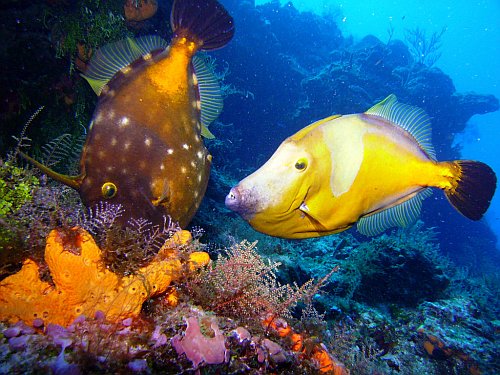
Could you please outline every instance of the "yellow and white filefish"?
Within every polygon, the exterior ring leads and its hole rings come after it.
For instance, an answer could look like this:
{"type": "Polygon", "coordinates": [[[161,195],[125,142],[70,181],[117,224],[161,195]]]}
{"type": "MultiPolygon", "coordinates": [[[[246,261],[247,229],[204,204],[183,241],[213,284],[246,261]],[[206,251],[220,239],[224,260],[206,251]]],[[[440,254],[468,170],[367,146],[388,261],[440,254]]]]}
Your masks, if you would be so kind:
{"type": "Polygon", "coordinates": [[[374,235],[394,226],[406,226],[416,221],[420,213],[422,202],[430,193],[432,187],[443,190],[450,203],[465,216],[473,220],[479,220],[488,208],[496,188],[496,176],[492,169],[484,163],[464,160],[437,162],[431,142],[431,131],[429,119],[422,109],[399,103],[394,95],[390,96],[364,113],[329,117],[309,125],[284,141],[266,163],[259,169],[232,188],[225,201],[227,207],[241,215],[256,230],[269,235],[286,238],[303,238],[316,237],[345,231],[356,223],[360,232],[367,235],[374,235]]]}

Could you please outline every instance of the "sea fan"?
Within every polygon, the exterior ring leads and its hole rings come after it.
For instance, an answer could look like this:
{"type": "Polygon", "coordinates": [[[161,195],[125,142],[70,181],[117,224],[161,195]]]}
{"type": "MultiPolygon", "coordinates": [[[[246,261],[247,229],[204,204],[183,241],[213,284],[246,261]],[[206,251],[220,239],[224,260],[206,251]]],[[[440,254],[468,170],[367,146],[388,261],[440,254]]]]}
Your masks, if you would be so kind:
{"type": "Polygon", "coordinates": [[[148,263],[158,252],[163,245],[180,227],[168,217],[165,217],[162,225],[155,225],[149,220],[142,218],[131,218],[124,227],[119,220],[124,212],[123,207],[105,202],[101,202],[81,215],[77,224],[92,234],[98,245],[103,251],[103,258],[108,268],[112,271],[123,275],[132,273],[142,266],[148,263]]]}
{"type": "Polygon", "coordinates": [[[110,231],[117,220],[122,216],[124,211],[121,205],[116,205],[101,201],[96,205],[87,211],[82,213],[78,220],[78,225],[80,226],[95,236],[105,236],[106,232],[110,231]]]}

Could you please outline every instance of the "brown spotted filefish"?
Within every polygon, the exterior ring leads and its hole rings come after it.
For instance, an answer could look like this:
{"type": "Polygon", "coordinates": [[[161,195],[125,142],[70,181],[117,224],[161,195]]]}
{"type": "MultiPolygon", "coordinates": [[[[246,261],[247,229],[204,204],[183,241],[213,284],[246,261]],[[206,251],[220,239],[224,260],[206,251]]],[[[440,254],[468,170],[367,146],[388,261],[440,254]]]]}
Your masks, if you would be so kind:
{"type": "Polygon", "coordinates": [[[80,174],[76,176],[62,175],[27,157],[32,162],[51,177],[76,189],[87,207],[91,207],[102,201],[122,205],[124,212],[123,222],[133,217],[147,219],[158,224],[168,215],[183,228],[188,224],[196,212],[206,191],[211,165],[211,157],[201,137],[213,137],[207,127],[222,111],[222,98],[218,81],[205,58],[195,53],[221,48],[230,41],[234,33],[233,19],[216,0],[175,0],[171,16],[173,35],[170,45],[158,36],[148,36],[135,39],[128,38],[102,47],[95,53],[84,76],[99,97],[80,160],[80,174]]]}

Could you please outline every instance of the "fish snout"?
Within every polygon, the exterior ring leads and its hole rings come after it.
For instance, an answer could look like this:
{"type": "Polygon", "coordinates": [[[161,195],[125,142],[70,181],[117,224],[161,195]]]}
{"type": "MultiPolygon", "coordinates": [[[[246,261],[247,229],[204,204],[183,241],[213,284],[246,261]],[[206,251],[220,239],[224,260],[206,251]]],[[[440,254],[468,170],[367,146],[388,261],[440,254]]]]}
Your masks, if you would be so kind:
{"type": "Polygon", "coordinates": [[[225,204],[227,208],[241,215],[245,219],[252,215],[253,213],[252,207],[249,203],[248,195],[243,191],[239,185],[233,187],[227,195],[225,199],[225,204]]]}
{"type": "Polygon", "coordinates": [[[241,204],[241,195],[238,186],[234,186],[230,191],[225,198],[225,204],[227,208],[233,211],[238,212],[241,204]]]}

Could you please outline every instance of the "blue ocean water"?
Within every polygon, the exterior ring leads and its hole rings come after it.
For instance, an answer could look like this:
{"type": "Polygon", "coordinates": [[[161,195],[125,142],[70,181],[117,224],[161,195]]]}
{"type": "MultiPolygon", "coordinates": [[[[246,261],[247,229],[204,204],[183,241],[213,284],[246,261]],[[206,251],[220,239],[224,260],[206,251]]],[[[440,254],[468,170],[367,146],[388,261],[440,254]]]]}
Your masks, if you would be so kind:
{"type": "MultiPolygon", "coordinates": [[[[308,0],[297,0],[290,2],[281,0],[281,4],[291,4],[300,11],[307,11],[336,18],[344,36],[352,35],[357,40],[371,34],[385,42],[389,37],[388,29],[393,29],[393,38],[404,40],[406,30],[420,28],[426,31],[428,35],[446,28],[441,40],[441,58],[434,64],[452,78],[457,91],[490,94],[500,97],[500,70],[497,65],[500,60],[500,2],[496,0],[460,1],[450,0],[435,1],[429,0],[392,0],[374,2],[370,1],[308,0]]],[[[466,130],[462,133],[454,135],[454,141],[461,149],[461,157],[465,159],[475,159],[488,163],[499,175],[500,171],[500,161],[498,147],[500,139],[500,112],[473,116],[468,123],[466,130]]],[[[496,192],[490,208],[485,217],[497,237],[497,247],[500,248],[500,195],[496,192]]],[[[270,2],[262,0],[256,0],[256,5],[270,2]]]]}

